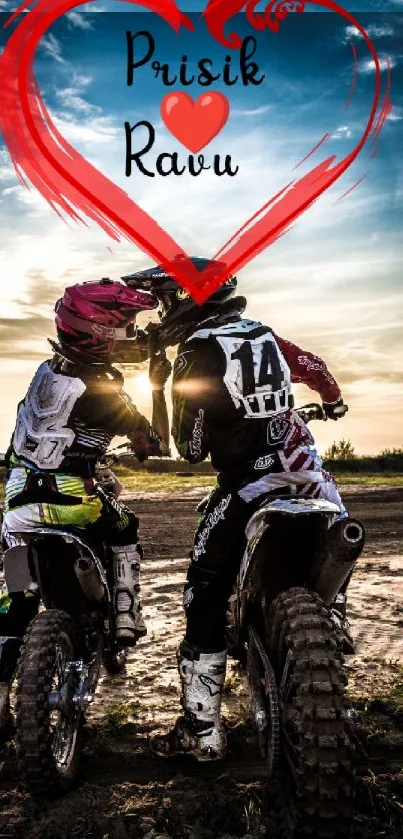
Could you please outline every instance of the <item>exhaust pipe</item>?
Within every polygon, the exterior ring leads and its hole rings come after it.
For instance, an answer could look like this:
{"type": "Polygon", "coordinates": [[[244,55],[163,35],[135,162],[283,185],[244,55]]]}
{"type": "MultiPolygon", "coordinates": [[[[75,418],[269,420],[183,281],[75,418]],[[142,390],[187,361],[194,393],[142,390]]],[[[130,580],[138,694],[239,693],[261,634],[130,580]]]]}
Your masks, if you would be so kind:
{"type": "Polygon", "coordinates": [[[313,584],[313,588],[321,597],[327,606],[331,604],[345,582],[352,573],[356,564],[357,560],[363,549],[365,541],[365,532],[361,523],[355,519],[349,518],[335,522],[327,532],[325,556],[317,572],[317,576],[313,584]]]}
{"type": "Polygon", "coordinates": [[[82,589],[86,597],[91,601],[98,602],[103,599],[105,592],[105,587],[100,577],[99,572],[93,560],[89,557],[82,556],[75,562],[74,567],[75,573],[82,589]]]}

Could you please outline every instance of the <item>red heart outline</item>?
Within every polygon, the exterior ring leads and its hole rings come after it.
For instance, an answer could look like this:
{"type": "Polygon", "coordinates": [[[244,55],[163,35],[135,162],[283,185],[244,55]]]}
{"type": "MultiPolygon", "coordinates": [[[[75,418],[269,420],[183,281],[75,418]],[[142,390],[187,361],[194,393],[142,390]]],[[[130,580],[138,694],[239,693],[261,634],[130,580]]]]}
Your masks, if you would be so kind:
{"type": "MultiPolygon", "coordinates": [[[[36,48],[50,25],[65,13],[92,0],[37,0],[34,9],[24,16],[8,39],[0,59],[2,88],[0,92],[0,125],[19,179],[23,183],[28,179],[60,215],[60,209],[76,221],[82,221],[79,211],[94,220],[112,239],[119,240],[119,233],[138,246],[158,263],[174,271],[179,284],[188,291],[197,303],[202,304],[226,279],[272,243],[345,172],[361,151],[373,127],[375,136],[390,109],[389,98],[390,78],[382,111],[374,127],[381,89],[381,75],[378,57],[374,46],[363,28],[353,16],[331,0],[310,0],[315,4],[336,12],[358,29],[371,53],[375,68],[375,92],[370,114],[361,139],[352,151],[333,167],[334,155],[323,161],[302,178],[287,185],[238,230],[213,258],[221,261],[225,266],[219,275],[210,264],[203,272],[198,272],[185,252],[166,232],[121,189],[100,173],[65,141],[52,122],[40,94],[33,72],[33,64],[36,48]],[[172,264],[180,256],[182,261],[172,264]]],[[[233,33],[228,41],[223,34],[223,25],[246,4],[237,0],[209,0],[204,15],[212,36],[229,48],[238,49],[242,40],[233,33]]],[[[194,32],[194,25],[172,0],[125,0],[135,5],[141,5],[160,16],[178,32],[182,25],[194,32]]],[[[253,10],[259,0],[249,0],[246,11],[249,22],[256,28],[263,29],[267,21],[253,10]]],[[[33,0],[25,0],[4,26],[7,27],[33,0]]],[[[278,0],[272,0],[268,8],[272,8],[278,0]]]]}

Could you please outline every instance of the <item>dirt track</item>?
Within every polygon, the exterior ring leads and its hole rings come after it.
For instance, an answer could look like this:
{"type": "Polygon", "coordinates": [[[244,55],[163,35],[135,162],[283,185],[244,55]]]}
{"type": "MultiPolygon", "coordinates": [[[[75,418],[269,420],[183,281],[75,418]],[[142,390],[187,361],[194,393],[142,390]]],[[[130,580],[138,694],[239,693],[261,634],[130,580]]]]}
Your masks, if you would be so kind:
{"type": "MultiPolygon", "coordinates": [[[[143,599],[149,634],[130,656],[125,677],[104,678],[88,718],[80,786],[65,799],[38,810],[24,793],[19,792],[11,747],[4,766],[0,794],[0,837],[29,837],[33,839],[111,839],[181,837],[204,839],[270,835],[270,803],[265,794],[265,772],[248,718],[247,693],[242,677],[234,669],[230,674],[224,700],[224,714],[228,725],[229,753],[226,763],[202,767],[185,761],[158,762],[149,755],[146,738],[152,729],[170,724],[178,712],[179,689],[175,663],[175,649],[183,631],[181,593],[195,521],[195,498],[177,496],[169,499],[160,496],[153,500],[138,497],[132,504],[141,521],[141,537],[145,551],[142,581],[143,599]]],[[[356,693],[375,694],[396,674],[396,662],[403,663],[403,489],[356,491],[349,489],[344,495],[350,513],[363,521],[367,531],[367,545],[350,587],[350,617],[357,644],[357,655],[350,663],[350,685],[356,693]]],[[[393,713],[389,705],[379,701],[372,705],[355,699],[360,721],[367,729],[358,752],[361,779],[358,786],[356,837],[382,836],[386,839],[399,839],[403,831],[403,777],[403,714],[393,713]],[[375,782],[369,771],[378,776],[375,782]]]]}

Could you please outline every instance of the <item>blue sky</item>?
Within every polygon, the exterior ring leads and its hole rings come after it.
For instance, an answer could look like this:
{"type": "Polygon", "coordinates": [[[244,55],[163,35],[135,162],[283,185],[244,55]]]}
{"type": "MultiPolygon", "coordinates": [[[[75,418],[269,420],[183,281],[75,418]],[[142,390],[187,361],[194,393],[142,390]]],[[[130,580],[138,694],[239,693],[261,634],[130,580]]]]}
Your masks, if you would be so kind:
{"type": "MultiPolygon", "coordinates": [[[[177,151],[183,164],[189,153],[164,127],[158,110],[162,97],[170,90],[154,77],[150,64],[136,72],[134,87],[126,87],[126,29],[152,31],[156,45],[154,58],[171,64],[171,72],[178,72],[180,56],[188,54],[190,72],[202,56],[211,58],[218,73],[229,53],[236,68],[239,56],[214,42],[196,14],[197,36],[182,30],[179,35],[150,13],[127,11],[127,4],[103,1],[94,6],[100,13],[79,10],[54,25],[37,51],[35,71],[41,91],[56,124],[72,145],[125,190],[191,252],[211,256],[237,228],[294,175],[293,168],[328,130],[332,136],[309,163],[318,162],[333,152],[342,158],[360,138],[374,90],[374,72],[363,40],[332,13],[290,15],[278,33],[252,31],[240,15],[227,26],[245,36],[253,33],[258,43],[255,59],[265,77],[263,85],[225,87],[220,80],[207,89],[194,84],[185,90],[195,98],[207,90],[222,90],[230,100],[230,117],[224,129],[203,152],[208,163],[215,154],[230,154],[239,171],[235,178],[218,178],[210,171],[192,179],[191,175],[148,178],[136,171],[126,179],[124,121],[150,120],[156,129],[156,144],[147,157],[147,166],[153,170],[157,153],[177,151]],[[359,69],[355,94],[349,109],[345,109],[353,71],[351,40],[356,44],[359,69]]],[[[403,144],[403,2],[384,5],[354,4],[348,5],[372,37],[384,67],[388,55],[392,65],[392,111],[380,137],[378,155],[370,160],[368,149],[338,183],[305,214],[291,231],[240,273],[240,290],[249,298],[248,314],[271,324],[278,333],[323,356],[340,381],[351,410],[345,422],[318,428],[317,437],[322,448],[334,439],[350,437],[359,451],[375,451],[390,445],[403,445],[400,418],[403,410],[402,357],[403,294],[402,290],[403,144]],[[337,199],[365,174],[364,182],[341,201],[337,199]]],[[[94,225],[65,225],[36,192],[20,187],[0,135],[0,263],[2,267],[0,337],[0,381],[9,398],[0,407],[0,450],[11,432],[15,407],[46,348],[46,335],[53,336],[52,306],[67,284],[108,275],[113,277],[151,262],[140,250],[124,242],[116,244],[94,225]]],[[[132,374],[127,388],[140,404],[147,407],[144,389],[136,391],[137,373],[132,374]]],[[[181,2],[181,8],[188,12],[200,4],[181,2]]],[[[300,390],[301,399],[313,395],[300,390]]]]}

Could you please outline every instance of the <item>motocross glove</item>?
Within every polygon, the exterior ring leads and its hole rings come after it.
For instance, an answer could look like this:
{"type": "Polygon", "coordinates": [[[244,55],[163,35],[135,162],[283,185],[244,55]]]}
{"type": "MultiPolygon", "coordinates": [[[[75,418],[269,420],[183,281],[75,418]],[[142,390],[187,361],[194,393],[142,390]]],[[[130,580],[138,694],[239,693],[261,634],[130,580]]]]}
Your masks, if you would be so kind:
{"type": "Polygon", "coordinates": [[[158,325],[150,323],[147,329],[148,341],[148,348],[150,360],[149,365],[149,378],[153,390],[163,390],[166,383],[172,371],[172,366],[166,355],[165,350],[158,347],[158,335],[159,329],[158,325]]]}
{"type": "Polygon", "coordinates": [[[172,365],[166,357],[165,350],[159,346],[159,325],[150,321],[146,329],[148,341],[148,351],[150,360],[149,365],[149,378],[153,390],[163,390],[172,370],[172,365]]]}
{"type": "Polygon", "coordinates": [[[327,418],[336,421],[341,418],[346,414],[348,410],[348,406],[344,402],[342,396],[338,401],[332,404],[323,402],[322,405],[324,411],[327,418]]]}
{"type": "Polygon", "coordinates": [[[156,356],[150,358],[149,371],[149,378],[153,390],[163,390],[172,370],[171,362],[167,359],[164,350],[156,356]]]}
{"type": "Polygon", "coordinates": [[[130,435],[130,439],[133,450],[138,460],[142,462],[151,456],[162,456],[163,454],[161,447],[161,438],[150,426],[147,433],[141,430],[134,431],[130,435]]]}

